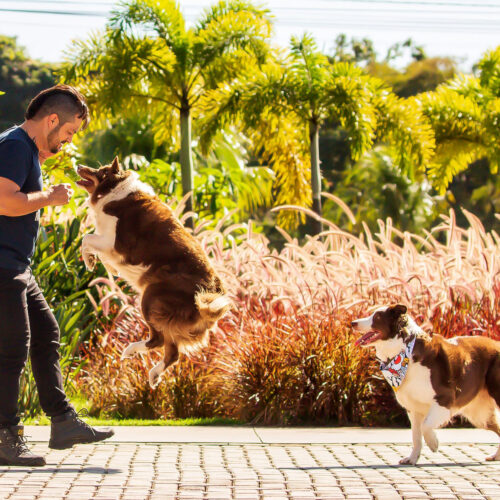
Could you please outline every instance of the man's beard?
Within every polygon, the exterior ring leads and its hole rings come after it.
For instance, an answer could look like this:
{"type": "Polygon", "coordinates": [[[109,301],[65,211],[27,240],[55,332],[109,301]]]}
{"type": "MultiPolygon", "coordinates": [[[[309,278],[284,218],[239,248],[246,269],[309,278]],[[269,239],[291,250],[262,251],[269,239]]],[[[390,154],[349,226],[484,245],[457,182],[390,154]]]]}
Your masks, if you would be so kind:
{"type": "Polygon", "coordinates": [[[50,132],[49,133],[47,137],[47,142],[49,151],[54,154],[58,153],[62,147],[62,143],[59,139],[58,133],[61,127],[61,125],[57,125],[55,129],[54,129],[50,132]]]}

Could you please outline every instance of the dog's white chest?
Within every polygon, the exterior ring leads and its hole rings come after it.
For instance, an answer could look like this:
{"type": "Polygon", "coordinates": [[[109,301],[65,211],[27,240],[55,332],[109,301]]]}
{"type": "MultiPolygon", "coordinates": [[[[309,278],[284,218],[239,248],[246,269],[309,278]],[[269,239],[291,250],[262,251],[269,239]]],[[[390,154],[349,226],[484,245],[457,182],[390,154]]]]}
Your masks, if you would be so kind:
{"type": "Polygon", "coordinates": [[[406,409],[412,411],[427,412],[429,407],[434,400],[435,392],[432,386],[431,379],[431,370],[419,363],[411,361],[405,378],[399,389],[395,393],[398,402],[406,409]]]}
{"type": "Polygon", "coordinates": [[[116,230],[117,226],[118,218],[114,216],[106,214],[100,210],[93,213],[96,227],[96,232],[104,238],[109,244],[109,246],[114,247],[116,238],[116,230]]]}

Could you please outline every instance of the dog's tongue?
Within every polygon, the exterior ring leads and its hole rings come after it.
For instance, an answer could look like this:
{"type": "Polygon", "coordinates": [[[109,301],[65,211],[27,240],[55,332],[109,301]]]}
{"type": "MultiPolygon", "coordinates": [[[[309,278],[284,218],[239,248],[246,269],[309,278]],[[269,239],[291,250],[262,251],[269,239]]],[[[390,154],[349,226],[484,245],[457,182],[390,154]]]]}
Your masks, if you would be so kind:
{"type": "Polygon", "coordinates": [[[355,345],[360,346],[358,345],[363,345],[368,344],[376,340],[380,337],[380,333],[374,331],[370,331],[359,338],[355,341],[355,345]]]}

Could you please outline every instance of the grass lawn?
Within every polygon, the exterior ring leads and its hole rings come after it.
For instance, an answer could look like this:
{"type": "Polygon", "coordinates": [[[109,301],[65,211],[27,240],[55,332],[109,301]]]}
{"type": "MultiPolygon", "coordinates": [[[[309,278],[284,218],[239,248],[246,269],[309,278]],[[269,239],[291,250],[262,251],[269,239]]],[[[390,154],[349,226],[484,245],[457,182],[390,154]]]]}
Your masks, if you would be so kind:
{"type": "MultiPolygon", "coordinates": [[[[204,418],[191,418],[170,420],[158,419],[130,419],[108,418],[84,417],[85,422],[93,426],[169,426],[220,425],[242,425],[243,423],[234,419],[220,417],[204,418]]],[[[23,419],[23,425],[50,425],[50,419],[44,415],[23,419]]],[[[87,401],[81,396],[71,397],[71,402],[77,411],[84,409],[87,405],[87,401]]]]}

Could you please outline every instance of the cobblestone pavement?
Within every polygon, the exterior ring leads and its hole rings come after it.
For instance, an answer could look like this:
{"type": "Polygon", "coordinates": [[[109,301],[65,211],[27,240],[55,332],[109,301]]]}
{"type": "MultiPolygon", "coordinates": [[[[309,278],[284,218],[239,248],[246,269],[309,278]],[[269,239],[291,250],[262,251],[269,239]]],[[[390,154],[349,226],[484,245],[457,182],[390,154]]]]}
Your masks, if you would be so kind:
{"type": "Polygon", "coordinates": [[[62,451],[48,450],[46,442],[31,444],[32,451],[46,455],[47,466],[40,468],[0,467],[0,498],[5,499],[162,499],[323,499],[366,499],[375,498],[385,500],[397,498],[472,499],[500,499],[500,462],[485,462],[484,457],[495,452],[496,446],[492,444],[443,444],[436,454],[425,448],[418,467],[396,465],[401,457],[409,455],[410,444],[367,443],[363,444],[245,444],[122,443],[109,442],[92,445],[81,445],[62,451]]]}

